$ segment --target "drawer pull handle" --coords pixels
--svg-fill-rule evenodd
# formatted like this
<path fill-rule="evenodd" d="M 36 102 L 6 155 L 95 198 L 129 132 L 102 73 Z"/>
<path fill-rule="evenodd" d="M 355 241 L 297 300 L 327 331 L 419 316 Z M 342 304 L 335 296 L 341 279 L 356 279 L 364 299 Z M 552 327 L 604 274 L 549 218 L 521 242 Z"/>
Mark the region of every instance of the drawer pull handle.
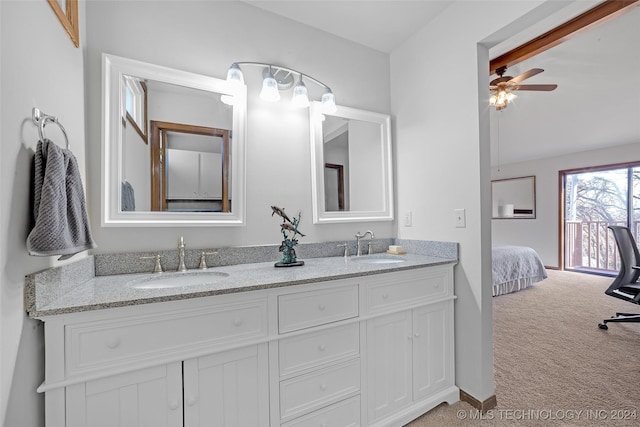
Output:
<path fill-rule="evenodd" d="M 241 326 L 243 322 L 241 319 L 236 319 L 233 321 L 233 325 L 237 327 Z"/>
<path fill-rule="evenodd" d="M 327 390 L 327 386 L 326 384 L 322 384 L 321 383 L 320 388 L 322 391 L 326 391 Z"/>
<path fill-rule="evenodd" d="M 174 400 L 169 403 L 169 407 L 171 410 L 175 410 L 178 409 L 179 405 L 178 401 Z"/>
<path fill-rule="evenodd" d="M 120 345 L 121 341 L 120 337 L 115 337 L 110 339 L 106 342 L 106 346 L 110 349 L 114 349 L 118 347 Z"/>
<path fill-rule="evenodd" d="M 195 405 L 196 401 L 197 401 L 196 397 L 192 396 L 190 396 L 187 400 L 187 404 L 188 406 L 192 406 Z"/>
<path fill-rule="evenodd" d="M 318 350 L 322 352 L 324 352 L 326 349 L 326 345 L 322 344 L 321 343 L 318 347 Z"/>

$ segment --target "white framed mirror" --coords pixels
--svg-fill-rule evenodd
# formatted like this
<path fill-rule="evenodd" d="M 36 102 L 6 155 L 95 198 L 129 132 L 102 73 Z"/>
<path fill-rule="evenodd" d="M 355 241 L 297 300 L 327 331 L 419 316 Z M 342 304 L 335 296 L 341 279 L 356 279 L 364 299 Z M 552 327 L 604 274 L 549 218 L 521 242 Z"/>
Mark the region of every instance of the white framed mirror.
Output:
<path fill-rule="evenodd" d="M 243 226 L 245 221 L 245 160 L 246 138 L 246 86 L 220 79 L 107 54 L 103 54 L 103 115 L 102 226 Z M 144 96 L 132 97 L 137 87 L 144 88 Z"/>
<path fill-rule="evenodd" d="M 492 195 L 492 219 L 536 219 L 535 176 L 522 177 L 497 180 L 491 181 Z"/>
<path fill-rule="evenodd" d="M 393 182 L 390 119 L 390 115 L 341 106 L 333 113 L 325 113 L 320 103 L 314 102 L 310 109 L 311 153 L 311 163 L 313 202 L 313 220 L 315 224 L 324 223 L 378 221 L 393 221 Z"/>

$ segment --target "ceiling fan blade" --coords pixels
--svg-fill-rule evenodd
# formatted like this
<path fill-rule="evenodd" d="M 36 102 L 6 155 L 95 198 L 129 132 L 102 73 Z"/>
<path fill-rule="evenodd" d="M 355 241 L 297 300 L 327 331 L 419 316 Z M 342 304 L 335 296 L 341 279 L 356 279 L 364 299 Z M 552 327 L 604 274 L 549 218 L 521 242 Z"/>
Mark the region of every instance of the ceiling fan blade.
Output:
<path fill-rule="evenodd" d="M 557 84 L 526 84 L 522 85 L 515 85 L 509 88 L 510 90 L 514 90 L 535 91 L 551 91 L 555 90 L 558 86 Z"/>
<path fill-rule="evenodd" d="M 510 82 L 516 84 L 524 80 L 540 73 L 544 71 L 543 69 L 539 68 L 533 68 L 511 79 Z"/>

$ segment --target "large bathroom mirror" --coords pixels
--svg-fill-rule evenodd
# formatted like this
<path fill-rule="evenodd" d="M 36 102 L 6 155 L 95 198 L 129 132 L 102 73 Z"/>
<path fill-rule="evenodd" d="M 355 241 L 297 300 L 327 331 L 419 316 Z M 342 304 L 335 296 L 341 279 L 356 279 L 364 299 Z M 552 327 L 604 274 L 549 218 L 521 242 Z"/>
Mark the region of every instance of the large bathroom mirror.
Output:
<path fill-rule="evenodd" d="M 526 176 L 492 181 L 492 215 L 493 219 L 532 219 L 536 218 L 535 176 Z"/>
<path fill-rule="evenodd" d="M 390 125 L 390 115 L 341 106 L 333 113 L 325 113 L 321 104 L 316 102 L 310 107 L 312 189 L 313 193 L 313 223 L 325 223 L 393 220 L 392 165 Z"/>
<path fill-rule="evenodd" d="M 225 80 L 173 69 L 103 53 L 103 163 L 102 186 L 103 196 L 102 223 L 106 226 L 195 226 L 199 225 L 220 226 L 244 225 L 245 181 L 246 86 L 230 83 Z"/>

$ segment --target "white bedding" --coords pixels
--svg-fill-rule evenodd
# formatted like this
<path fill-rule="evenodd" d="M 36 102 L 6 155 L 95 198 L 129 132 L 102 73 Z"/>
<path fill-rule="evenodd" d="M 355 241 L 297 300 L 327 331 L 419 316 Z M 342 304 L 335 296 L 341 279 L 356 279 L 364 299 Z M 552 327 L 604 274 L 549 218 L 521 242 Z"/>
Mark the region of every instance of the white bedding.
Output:
<path fill-rule="evenodd" d="M 531 286 L 547 277 L 547 272 L 538 254 L 532 248 L 520 246 L 504 245 L 494 245 L 492 251 L 492 256 L 493 296 L 519 291 Z"/>

